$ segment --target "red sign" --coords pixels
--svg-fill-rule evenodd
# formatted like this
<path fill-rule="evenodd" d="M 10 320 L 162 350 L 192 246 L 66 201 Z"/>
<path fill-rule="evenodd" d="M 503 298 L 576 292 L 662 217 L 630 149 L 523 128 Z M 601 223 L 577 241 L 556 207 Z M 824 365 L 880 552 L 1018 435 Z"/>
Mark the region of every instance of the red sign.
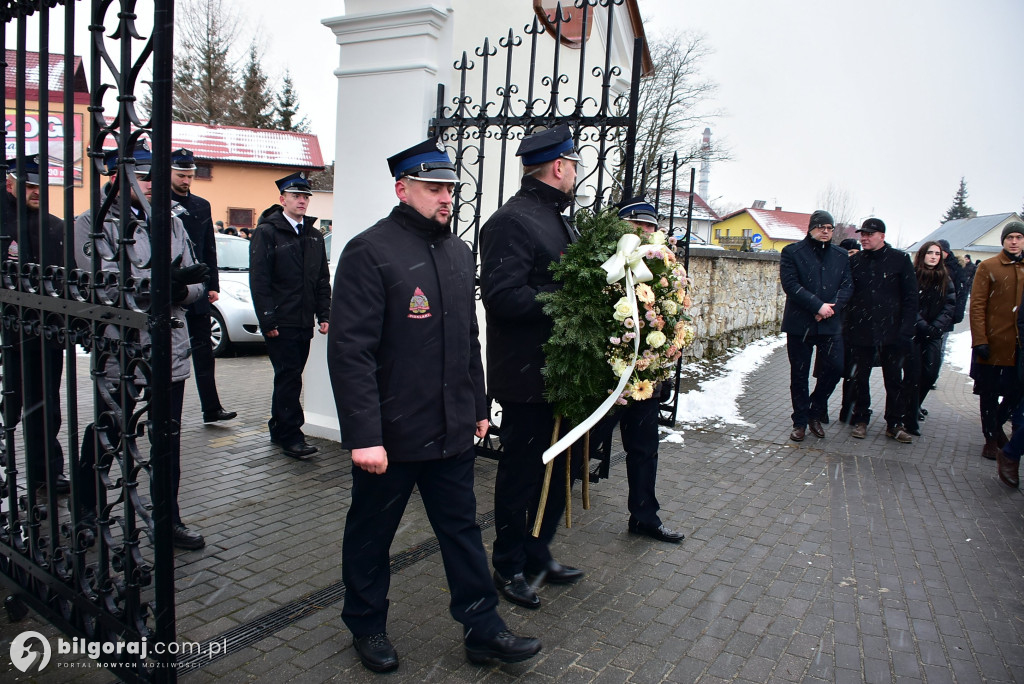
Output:
<path fill-rule="evenodd" d="M 77 186 L 81 186 L 83 177 L 83 114 L 72 114 L 73 131 L 66 128 L 63 113 L 49 113 L 45 123 L 47 134 L 49 185 L 64 185 L 64 147 L 66 134 L 72 134 L 74 141 L 72 152 L 73 183 Z M 39 152 L 39 138 L 42 124 L 37 111 L 26 111 L 23 121 L 25 136 L 25 154 L 30 155 Z M 5 159 L 13 159 L 16 154 L 17 117 L 15 110 L 7 109 L 5 123 Z"/>

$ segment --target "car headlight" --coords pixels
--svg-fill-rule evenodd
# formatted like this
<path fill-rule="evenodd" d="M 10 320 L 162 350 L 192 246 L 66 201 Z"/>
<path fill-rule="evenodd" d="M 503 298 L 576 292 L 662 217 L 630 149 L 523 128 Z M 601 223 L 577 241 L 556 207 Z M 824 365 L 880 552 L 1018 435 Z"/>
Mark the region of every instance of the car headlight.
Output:
<path fill-rule="evenodd" d="M 251 300 L 250 289 L 244 285 L 237 283 L 222 283 L 221 288 L 221 293 L 228 295 L 243 302 L 249 303 Z"/>

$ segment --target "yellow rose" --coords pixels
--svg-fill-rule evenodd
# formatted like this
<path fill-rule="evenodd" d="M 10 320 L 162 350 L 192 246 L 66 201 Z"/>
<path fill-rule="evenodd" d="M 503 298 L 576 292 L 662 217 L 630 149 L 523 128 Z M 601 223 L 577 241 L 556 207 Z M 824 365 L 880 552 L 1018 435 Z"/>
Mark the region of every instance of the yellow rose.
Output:
<path fill-rule="evenodd" d="M 670 316 L 675 315 L 678 311 L 677 303 L 669 299 L 661 301 L 659 305 L 663 313 Z"/>
<path fill-rule="evenodd" d="M 654 245 L 664 245 L 666 242 L 666 238 L 665 233 L 660 230 L 656 230 L 648 234 L 648 243 Z"/>
<path fill-rule="evenodd" d="M 618 321 L 623 321 L 631 316 L 633 311 L 633 304 L 628 297 L 622 297 L 614 306 L 613 318 Z"/>
<path fill-rule="evenodd" d="M 612 371 L 616 377 L 621 377 L 628 367 L 628 363 L 624 360 L 619 358 L 614 358 L 609 362 L 612 367 Z"/>
<path fill-rule="evenodd" d="M 666 335 L 659 330 L 655 330 L 648 334 L 646 338 L 646 342 L 650 347 L 655 349 L 661 347 L 666 343 L 667 339 Z"/>

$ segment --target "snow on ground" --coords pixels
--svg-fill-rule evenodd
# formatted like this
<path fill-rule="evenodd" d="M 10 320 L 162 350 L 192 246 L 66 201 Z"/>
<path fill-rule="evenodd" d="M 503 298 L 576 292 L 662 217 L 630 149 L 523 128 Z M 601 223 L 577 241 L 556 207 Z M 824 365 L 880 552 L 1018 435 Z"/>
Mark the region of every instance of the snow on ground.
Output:
<path fill-rule="evenodd" d="M 971 339 L 971 333 L 969 329 L 959 333 L 951 334 L 947 337 L 944 362 L 949 364 L 954 370 L 965 375 L 969 375 L 972 354 Z"/>
<path fill-rule="evenodd" d="M 760 366 L 770 354 L 785 343 L 784 336 L 772 336 L 755 341 L 739 351 L 726 362 L 723 372 L 718 376 L 701 381 L 699 389 L 680 395 L 676 420 L 678 424 L 687 427 L 713 420 L 740 426 L 752 426 L 740 415 L 737 401 L 744 389 L 746 377 Z M 683 432 L 662 427 L 661 431 L 666 434 L 662 441 L 678 443 L 683 443 Z"/>

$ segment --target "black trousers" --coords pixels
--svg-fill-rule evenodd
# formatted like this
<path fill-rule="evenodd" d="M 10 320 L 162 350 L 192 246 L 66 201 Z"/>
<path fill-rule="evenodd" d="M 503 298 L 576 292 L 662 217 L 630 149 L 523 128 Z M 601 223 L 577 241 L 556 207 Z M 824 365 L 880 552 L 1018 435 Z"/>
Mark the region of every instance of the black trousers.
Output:
<path fill-rule="evenodd" d="M 841 335 L 798 335 L 787 332 L 787 349 L 791 370 L 791 381 L 790 386 L 793 411 L 791 416 L 794 427 L 805 428 L 810 419 L 821 419 L 826 415 L 828 402 L 842 376 L 843 370 L 843 344 Z M 816 350 L 820 363 L 816 363 L 817 377 L 814 392 L 809 395 L 809 379 L 812 353 Z"/>
<path fill-rule="evenodd" d="M 6 427 L 12 428 L 22 423 L 26 467 L 33 482 L 41 484 L 46 481 L 46 464 L 48 459 L 50 472 L 54 475 L 64 473 L 65 461 L 62 447 L 57 438 L 62 421 L 60 393 L 64 361 L 64 349 L 34 336 L 27 337 L 23 343 L 18 332 L 4 331 L 4 341 L 10 340 L 10 345 L 5 351 L 9 357 L 3 384 L 4 392 L 0 408 L 11 421 Z M 50 373 L 47 384 L 44 374 L 44 364 L 49 364 Z"/>
<path fill-rule="evenodd" d="M 222 409 L 217 390 L 215 376 L 215 360 L 211 343 L 211 321 L 209 312 L 201 314 L 194 314 L 188 311 L 186 318 L 190 340 L 190 352 L 192 357 L 194 372 L 194 377 L 201 403 L 201 409 L 204 414 Z"/>
<path fill-rule="evenodd" d="M 121 438 L 120 424 L 111 424 L 98 429 L 95 424 L 90 423 L 84 431 L 76 479 L 75 504 L 81 516 L 92 517 L 98 515 L 95 473 L 96 454 L 94 442 L 95 430 L 102 429 L 101 439 L 112 445 L 117 445 Z M 170 450 L 169 461 L 163 464 L 153 463 L 152 468 L 167 468 L 171 477 L 172 489 L 172 524 L 181 524 L 182 520 L 178 503 L 181 469 L 180 427 L 184 395 L 185 381 L 177 381 L 170 384 L 170 417 L 180 426 L 170 436 Z M 126 415 L 134 411 L 136 403 L 129 397 L 123 409 Z M 118 478 L 118 473 L 111 473 L 110 480 L 114 483 Z M 153 493 L 151 480 L 151 502 Z"/>
<path fill-rule="evenodd" d="M 495 481 L 495 518 L 496 538 L 493 545 L 492 566 L 505 578 L 521 572 L 540 573 L 553 558 L 549 546 L 561 522 L 565 507 L 565 455 L 559 456 L 554 462 L 550 488 L 539 537 L 533 537 L 532 532 L 537 513 L 545 467 L 541 460 L 543 452 L 550 446 L 554 422 L 553 406 L 546 403 L 503 403 L 500 430 L 502 449 Z M 578 476 L 582 455 L 579 449 L 573 449 L 574 468 L 573 477 Z M 561 434 L 568 432 L 569 426 L 563 426 Z"/>
<path fill-rule="evenodd" d="M 920 408 L 938 377 L 941 365 L 943 337 L 927 338 L 921 337 L 914 340 L 911 352 L 906 356 L 904 369 L 906 406 L 904 424 L 907 428 L 918 429 Z"/>
<path fill-rule="evenodd" d="M 268 423 L 271 439 L 286 445 L 306 439 L 301 429 L 304 422 L 304 414 L 300 399 L 302 387 L 302 373 L 308 357 L 313 328 L 279 327 L 277 337 L 266 337 L 268 355 L 275 371 L 271 411 L 271 418 Z"/>
<path fill-rule="evenodd" d="M 1015 366 L 994 366 L 974 363 L 972 367 L 972 376 L 975 380 L 974 393 L 979 395 L 979 404 L 983 434 L 987 440 L 998 440 L 1001 434 L 1004 438 L 1003 426 L 1011 417 L 1024 397 L 1024 386 Z"/>
<path fill-rule="evenodd" d="M 455 458 L 413 462 L 389 462 L 385 474 L 372 474 L 353 465 L 353 483 L 343 542 L 342 574 L 346 589 L 342 616 L 346 625 L 357 638 L 386 631 L 389 602 L 387 598 L 390 584 L 389 551 L 414 486 L 419 490 L 427 516 L 439 543 L 451 597 L 450 614 L 464 626 L 464 636 L 482 640 L 491 638 L 507 627 L 497 612 L 498 596 L 490 577 L 480 529 L 476 522 L 476 501 L 474 491 L 474 451 L 470 449 Z"/>
<path fill-rule="evenodd" d="M 882 368 L 886 396 L 884 418 L 888 427 L 892 427 L 903 424 L 907 408 L 907 399 L 904 384 L 904 362 L 906 351 L 898 345 L 881 345 L 877 346 L 853 345 L 854 379 L 856 396 L 851 423 L 868 422 L 871 414 L 870 377 L 876 354 Z"/>
<path fill-rule="evenodd" d="M 626 466 L 628 490 L 627 506 L 632 520 L 656 528 L 661 526 L 662 522 L 658 515 L 660 508 L 655 492 L 657 475 L 659 439 L 658 424 L 660 399 L 655 397 L 647 400 L 632 402 L 608 414 L 591 431 L 592 456 L 602 441 L 610 439 L 617 423 L 619 427 L 623 446 L 626 453 Z"/>

